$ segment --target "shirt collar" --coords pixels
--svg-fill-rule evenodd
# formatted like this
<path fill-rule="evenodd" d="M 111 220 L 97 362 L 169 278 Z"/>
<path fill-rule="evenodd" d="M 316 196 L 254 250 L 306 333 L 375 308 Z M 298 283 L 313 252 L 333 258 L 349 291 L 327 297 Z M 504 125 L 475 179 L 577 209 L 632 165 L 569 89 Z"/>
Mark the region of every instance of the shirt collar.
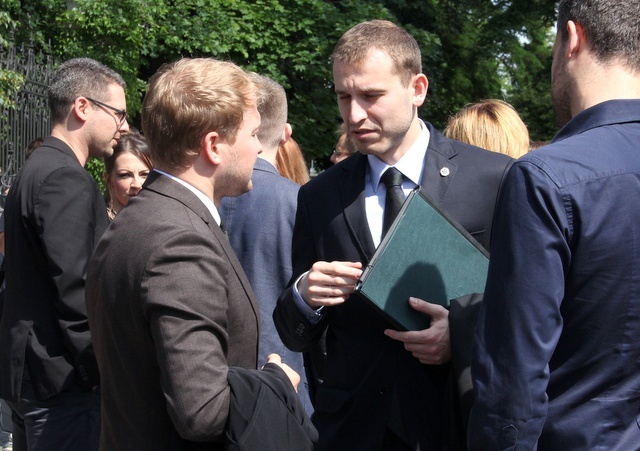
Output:
<path fill-rule="evenodd" d="M 635 122 L 640 121 L 640 99 L 615 99 L 602 102 L 584 110 L 571 119 L 556 135 L 551 142 L 554 143 L 584 132 L 591 129 L 599 127 L 618 123 Z"/>
<path fill-rule="evenodd" d="M 420 185 L 424 161 L 430 138 L 430 134 L 428 129 L 420 118 L 419 121 L 421 128 L 421 132 L 417 140 L 411 146 L 405 154 L 394 166 L 407 178 L 417 185 Z M 383 174 L 389 166 L 377 157 L 373 155 L 367 155 L 371 178 L 370 179 L 374 193 L 377 192 L 380 180 Z"/>
<path fill-rule="evenodd" d="M 222 224 L 221 223 L 221 219 L 217 209 L 214 204 L 212 200 L 201 191 L 183 180 L 180 179 L 171 174 L 167 173 L 156 168 L 153 169 L 153 170 L 173 180 L 182 185 L 196 195 L 210 212 L 212 216 L 218 225 Z"/>

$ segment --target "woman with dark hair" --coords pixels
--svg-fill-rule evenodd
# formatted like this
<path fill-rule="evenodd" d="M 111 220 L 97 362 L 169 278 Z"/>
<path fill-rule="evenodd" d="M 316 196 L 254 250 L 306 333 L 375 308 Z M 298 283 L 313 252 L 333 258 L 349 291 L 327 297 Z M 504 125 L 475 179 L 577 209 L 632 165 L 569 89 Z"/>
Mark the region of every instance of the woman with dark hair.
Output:
<path fill-rule="evenodd" d="M 110 218 L 114 219 L 116 214 L 126 205 L 131 198 L 137 195 L 153 166 L 151 160 L 146 139 L 136 129 L 132 129 L 128 132 L 122 134 L 110 157 L 105 158 L 105 179 L 107 186 L 106 199 Z"/>

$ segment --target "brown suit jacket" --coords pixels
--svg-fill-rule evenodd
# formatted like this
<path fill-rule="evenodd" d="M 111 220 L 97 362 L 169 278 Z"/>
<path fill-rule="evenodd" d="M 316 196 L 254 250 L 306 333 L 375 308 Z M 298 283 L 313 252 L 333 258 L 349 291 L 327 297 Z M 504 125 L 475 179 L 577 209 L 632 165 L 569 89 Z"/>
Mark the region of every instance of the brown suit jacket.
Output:
<path fill-rule="evenodd" d="M 173 450 L 182 449 L 221 449 L 229 410 L 230 394 L 227 373 L 231 366 L 255 369 L 259 331 L 258 310 L 251 288 L 227 239 L 202 202 L 185 187 L 165 176 L 153 171 L 140 194 L 121 211 L 99 243 L 90 263 L 87 279 L 87 295 L 89 319 L 102 380 L 103 409 L 101 449 Z"/>

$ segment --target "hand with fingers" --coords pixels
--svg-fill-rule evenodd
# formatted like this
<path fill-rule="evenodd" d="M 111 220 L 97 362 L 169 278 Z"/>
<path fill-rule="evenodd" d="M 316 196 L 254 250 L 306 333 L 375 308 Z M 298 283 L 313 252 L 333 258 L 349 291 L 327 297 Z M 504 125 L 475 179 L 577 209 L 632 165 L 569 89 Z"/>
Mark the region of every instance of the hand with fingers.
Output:
<path fill-rule="evenodd" d="M 406 350 L 412 353 L 421 363 L 431 365 L 440 365 L 448 362 L 451 358 L 451 348 L 448 315 L 449 311 L 440 305 L 429 303 L 420 299 L 411 297 L 409 303 L 412 308 L 431 317 L 431 324 L 429 328 L 421 331 L 410 331 L 402 332 L 389 329 L 385 330 L 385 335 L 395 340 L 403 342 Z"/>
<path fill-rule="evenodd" d="M 272 363 L 278 365 L 286 374 L 289 378 L 296 392 L 298 391 L 298 387 L 300 380 L 300 375 L 289 366 L 283 362 L 282 363 L 281 357 L 277 354 L 273 353 L 267 356 L 267 363 Z"/>
<path fill-rule="evenodd" d="M 327 262 L 321 261 L 314 264 L 309 272 L 302 277 L 298 284 L 298 291 L 307 304 L 312 308 L 317 309 L 323 306 L 333 306 L 344 302 L 355 291 L 355 286 L 362 272 L 362 263 L 358 262 L 349 262 L 339 261 Z"/>

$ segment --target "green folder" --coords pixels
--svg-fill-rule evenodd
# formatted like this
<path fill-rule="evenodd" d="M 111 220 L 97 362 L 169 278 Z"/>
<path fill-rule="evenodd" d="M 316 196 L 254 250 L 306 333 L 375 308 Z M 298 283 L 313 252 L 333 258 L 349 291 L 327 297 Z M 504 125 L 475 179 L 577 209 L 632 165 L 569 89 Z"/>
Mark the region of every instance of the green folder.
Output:
<path fill-rule="evenodd" d="M 398 215 L 356 285 L 356 290 L 391 321 L 398 330 L 421 330 L 429 328 L 431 317 L 411 308 L 408 302 L 409 297 L 416 297 L 448 308 L 451 300 L 470 294 L 484 292 L 489 260 L 489 254 L 464 228 L 430 201 L 418 186 L 407 197 Z"/>

